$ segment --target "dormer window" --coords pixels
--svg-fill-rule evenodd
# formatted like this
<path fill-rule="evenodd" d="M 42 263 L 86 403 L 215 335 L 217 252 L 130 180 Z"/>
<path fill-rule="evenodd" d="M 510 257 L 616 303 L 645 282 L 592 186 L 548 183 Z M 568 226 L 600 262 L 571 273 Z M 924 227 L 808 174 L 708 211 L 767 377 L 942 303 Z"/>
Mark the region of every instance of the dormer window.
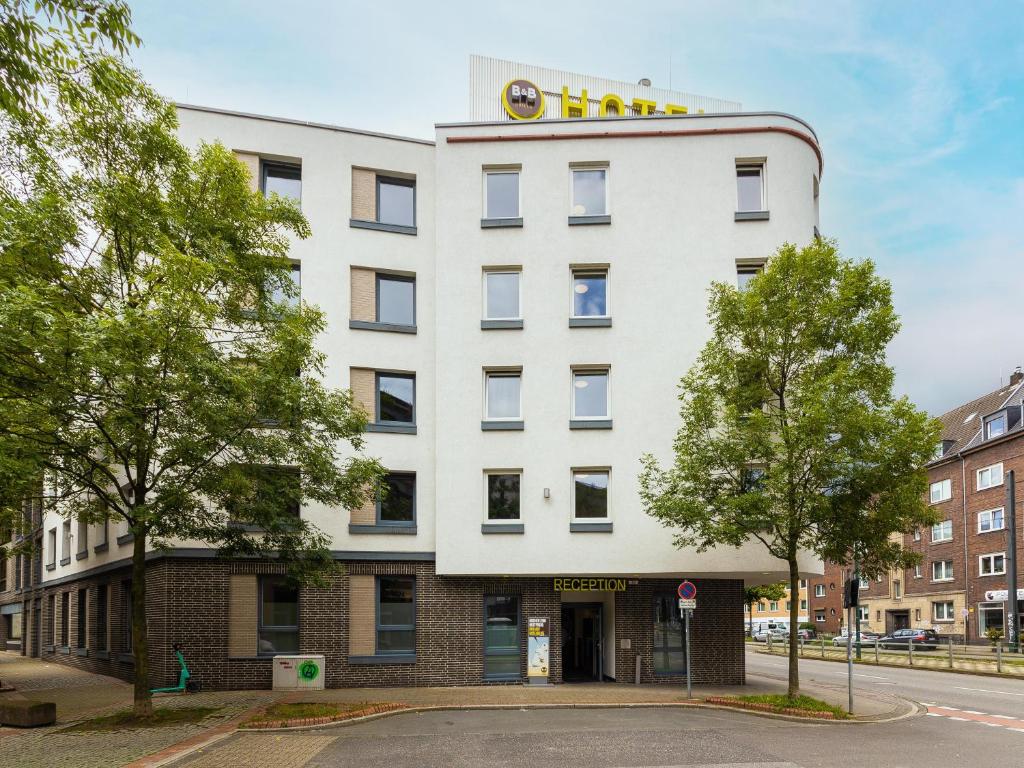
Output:
<path fill-rule="evenodd" d="M 954 440 L 944 439 L 936 444 L 935 452 L 933 456 L 933 460 L 941 459 L 952 447 L 955 442 Z"/>
<path fill-rule="evenodd" d="M 992 439 L 1002 435 L 1007 431 L 1007 414 L 1005 410 L 1001 412 L 989 417 L 985 421 L 985 440 Z"/>

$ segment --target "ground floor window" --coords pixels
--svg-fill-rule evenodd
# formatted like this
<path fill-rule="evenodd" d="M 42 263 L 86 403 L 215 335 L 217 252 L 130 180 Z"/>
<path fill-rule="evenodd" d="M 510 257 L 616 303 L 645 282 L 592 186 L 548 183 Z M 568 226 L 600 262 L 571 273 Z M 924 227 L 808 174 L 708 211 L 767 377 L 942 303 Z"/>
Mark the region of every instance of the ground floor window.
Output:
<path fill-rule="evenodd" d="M 108 589 L 107 585 L 101 585 L 97 587 L 95 609 L 95 640 L 94 644 L 96 650 L 107 651 L 108 623 Z"/>
<path fill-rule="evenodd" d="M 653 605 L 653 632 L 652 661 L 655 674 L 671 674 L 682 673 L 686 671 L 683 624 L 675 594 L 665 594 L 655 595 Z"/>
<path fill-rule="evenodd" d="M 978 615 L 979 635 L 984 638 L 988 630 L 994 628 L 1004 631 L 1004 611 L 1002 603 L 990 602 L 992 603 L 980 603 L 978 607 Z"/>
<path fill-rule="evenodd" d="M 88 591 L 86 588 L 78 589 L 77 612 L 77 633 L 76 646 L 79 648 L 87 648 L 87 599 Z"/>
<path fill-rule="evenodd" d="M 298 586 L 285 577 L 262 577 L 259 582 L 260 592 L 260 606 L 258 628 L 258 655 L 274 655 L 284 653 L 297 653 L 299 649 Z"/>
<path fill-rule="evenodd" d="M 377 580 L 376 639 L 376 653 L 381 654 L 415 654 L 415 578 L 410 576 L 379 576 Z"/>
<path fill-rule="evenodd" d="M 484 677 L 488 679 L 518 679 L 520 675 L 520 637 L 519 632 L 520 620 L 519 600 L 518 596 L 500 595 L 491 595 L 484 598 Z"/>
<path fill-rule="evenodd" d="M 131 580 L 124 580 L 121 584 L 121 597 L 120 601 L 121 615 L 121 645 L 123 652 L 129 654 L 133 652 L 132 622 L 132 584 Z"/>
<path fill-rule="evenodd" d="M 21 640 L 22 636 L 22 613 L 15 613 L 17 614 L 4 615 L 3 618 L 5 625 L 5 633 L 7 640 L 12 642 Z"/>
<path fill-rule="evenodd" d="M 60 640 L 59 645 L 62 647 L 68 647 L 69 643 L 69 624 L 70 592 L 66 592 L 62 594 L 60 620 Z"/>

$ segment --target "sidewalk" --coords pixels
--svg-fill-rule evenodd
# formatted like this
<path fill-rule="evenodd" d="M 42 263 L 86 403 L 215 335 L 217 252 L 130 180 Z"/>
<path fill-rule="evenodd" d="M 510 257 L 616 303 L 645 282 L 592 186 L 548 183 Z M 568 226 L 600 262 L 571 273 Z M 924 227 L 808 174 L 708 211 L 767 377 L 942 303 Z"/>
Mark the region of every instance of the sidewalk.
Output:
<path fill-rule="evenodd" d="M 686 686 L 640 685 L 601 683 L 530 687 L 521 685 L 430 688 L 352 688 L 305 692 L 233 691 L 160 696 L 153 699 L 158 708 L 216 707 L 220 710 L 197 723 L 127 731 L 61 733 L 61 729 L 73 722 L 125 709 L 131 705 L 132 687 L 122 681 L 0 651 L 0 678 L 16 686 L 17 691 L 0 695 L 58 702 L 58 724 L 53 727 L 29 730 L 0 729 L 0 745 L 4 768 L 31 768 L 56 764 L 87 768 L 103 768 L 137 761 L 148 764 L 143 758 L 187 741 L 194 743 L 253 707 L 262 707 L 278 700 L 334 702 L 398 702 L 413 706 L 454 707 L 525 706 L 624 706 L 676 704 L 686 701 Z M 746 686 L 693 686 L 694 698 L 785 693 L 785 681 L 771 677 L 750 675 Z M 913 705 L 897 697 L 878 694 L 858 695 L 858 719 L 884 719 L 915 711 Z M 846 706 L 846 689 L 842 686 L 816 684 L 803 686 L 803 692 L 832 704 Z"/>
<path fill-rule="evenodd" d="M 902 651 L 878 650 L 879 665 L 963 672 L 1024 679 L 1024 656 L 1006 653 L 1002 658 L 1000 672 L 995 658 L 972 658 L 954 653 L 953 663 L 950 667 L 948 650 L 941 647 L 932 651 L 914 650 L 913 664 L 909 664 L 909 653 Z M 846 648 L 827 645 L 823 648 L 813 640 L 805 644 L 801 658 L 846 662 Z M 875 649 L 873 645 L 863 644 L 859 664 L 875 665 Z M 782 656 L 788 655 L 788 649 L 782 644 L 773 644 L 771 650 L 759 643 L 755 650 L 760 653 Z"/>

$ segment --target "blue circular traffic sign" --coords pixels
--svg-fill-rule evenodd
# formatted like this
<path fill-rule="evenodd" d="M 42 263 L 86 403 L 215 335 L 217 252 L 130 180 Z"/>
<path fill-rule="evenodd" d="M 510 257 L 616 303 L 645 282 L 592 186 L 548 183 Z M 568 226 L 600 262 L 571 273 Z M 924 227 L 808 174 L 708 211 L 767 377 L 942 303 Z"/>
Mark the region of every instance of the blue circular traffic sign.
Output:
<path fill-rule="evenodd" d="M 697 588 L 691 581 L 685 581 L 678 585 L 677 592 L 679 598 L 688 600 L 695 599 L 697 594 Z"/>

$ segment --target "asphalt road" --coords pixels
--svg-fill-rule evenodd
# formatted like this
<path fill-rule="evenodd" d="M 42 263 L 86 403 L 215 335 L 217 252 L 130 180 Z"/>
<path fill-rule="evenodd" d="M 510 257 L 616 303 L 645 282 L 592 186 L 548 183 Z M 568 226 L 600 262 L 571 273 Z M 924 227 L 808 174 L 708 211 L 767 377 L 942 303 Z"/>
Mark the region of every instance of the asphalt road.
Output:
<path fill-rule="evenodd" d="M 826 724 L 783 721 L 724 711 L 665 709 L 594 709 L 482 711 L 409 713 L 349 727 L 280 734 L 238 734 L 176 765 L 204 768 L 224 767 L 325 768 L 383 766 L 390 768 L 419 768 L 577 766 L 584 768 L 698 767 L 735 768 L 918 768 L 922 766 L 954 766 L 965 768 L 1002 768 L 1024 764 L 1024 682 L 932 671 L 885 669 L 856 670 L 855 689 L 899 694 L 929 704 L 929 714 L 890 723 Z M 802 678 L 834 684 L 841 682 L 846 669 L 840 664 L 802 659 Z M 747 653 L 750 674 L 784 676 L 785 660 Z"/>

